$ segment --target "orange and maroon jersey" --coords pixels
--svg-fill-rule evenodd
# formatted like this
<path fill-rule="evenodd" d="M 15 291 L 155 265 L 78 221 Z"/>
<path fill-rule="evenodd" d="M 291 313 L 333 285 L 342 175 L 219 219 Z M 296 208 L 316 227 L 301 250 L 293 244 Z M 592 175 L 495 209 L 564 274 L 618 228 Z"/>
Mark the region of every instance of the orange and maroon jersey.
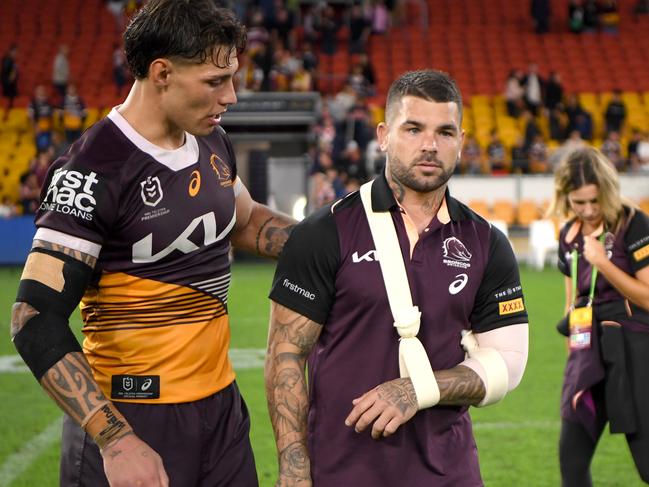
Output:
<path fill-rule="evenodd" d="M 230 279 L 229 238 L 235 223 L 235 196 L 239 187 L 233 150 L 225 133 L 220 127 L 208 137 L 195 137 L 187 133 L 185 144 L 176 150 L 165 150 L 148 142 L 114 109 L 108 116 L 89 129 L 51 168 L 43 188 L 40 208 L 36 218 L 37 238 L 80 250 L 98 257 L 93 279 L 81 302 L 85 354 L 104 393 L 113 400 L 156 403 L 174 403 L 198 400 L 224 388 L 234 380 L 234 373 L 227 354 L 230 336 L 227 309 L 227 296 Z"/>

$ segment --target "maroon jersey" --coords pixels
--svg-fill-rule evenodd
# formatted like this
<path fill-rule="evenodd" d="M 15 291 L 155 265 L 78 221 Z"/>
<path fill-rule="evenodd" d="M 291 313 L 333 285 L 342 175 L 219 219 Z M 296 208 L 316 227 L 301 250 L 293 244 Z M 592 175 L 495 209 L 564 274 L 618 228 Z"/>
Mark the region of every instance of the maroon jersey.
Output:
<path fill-rule="evenodd" d="M 85 354 L 104 393 L 113 400 L 124 401 L 170 403 L 186 402 L 206 397 L 230 384 L 235 377 L 228 357 L 229 335 L 227 295 L 230 278 L 229 253 L 229 236 L 235 224 L 235 191 L 238 183 L 233 150 L 223 130 L 219 128 L 209 137 L 197 137 L 187 134 L 185 144 L 177 150 L 166 150 L 153 145 L 137 133 L 117 111 L 90 128 L 49 171 L 36 220 L 38 238 L 94 253 L 98 258 L 92 282 L 81 302 Z"/>
<path fill-rule="evenodd" d="M 326 486 L 343 485 L 482 486 L 475 443 L 467 407 L 438 406 L 420 411 L 393 435 L 375 442 L 367 432 L 359 434 L 343 424 L 352 407 L 352 400 L 380 384 L 399 377 L 398 349 L 399 336 L 395 328 L 376 251 L 360 196 L 357 191 L 332 207 L 325 207 L 295 227 L 281 255 L 270 295 L 271 299 L 323 325 L 321 335 L 309 358 L 309 389 L 308 443 L 314 484 Z M 411 248 L 406 222 L 385 178 L 381 175 L 372 186 L 372 204 L 374 211 L 390 211 L 401 247 L 414 305 L 422 312 L 419 336 L 434 370 L 451 369 L 466 359 L 460 344 L 462 330 L 472 329 L 479 333 L 505 326 L 528 322 L 517 265 L 510 245 L 502 233 L 447 193 L 445 198 L 450 220 L 444 225 L 435 217 Z"/>

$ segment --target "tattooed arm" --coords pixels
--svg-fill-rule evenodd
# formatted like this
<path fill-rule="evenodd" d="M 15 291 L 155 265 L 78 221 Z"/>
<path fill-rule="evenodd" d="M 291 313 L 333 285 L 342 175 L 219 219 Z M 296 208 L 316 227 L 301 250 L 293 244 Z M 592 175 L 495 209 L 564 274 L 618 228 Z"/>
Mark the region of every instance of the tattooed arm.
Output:
<path fill-rule="evenodd" d="M 279 464 L 279 478 L 276 485 L 281 487 L 296 486 L 306 487 L 311 485 L 310 466 L 307 444 L 307 426 L 308 396 L 305 374 L 306 359 L 319 336 L 322 326 L 283 306 L 271 301 L 271 312 L 267 354 L 265 368 L 265 379 L 268 407 L 275 435 Z"/>
<path fill-rule="evenodd" d="M 144 485 L 167 486 L 168 482 L 161 459 L 152 449 L 133 434 L 133 430 L 114 405 L 105 396 L 94 379 L 90 366 L 82 352 L 68 352 L 40 377 L 40 384 L 61 409 L 82 426 L 100 447 L 104 460 L 105 471 L 111 485 L 134 485 L 139 479 Z M 59 293 L 63 301 L 63 291 L 80 286 L 72 279 L 83 279 L 78 273 L 64 273 L 66 256 L 82 263 L 87 273 L 91 272 L 97 262 L 95 257 L 63 246 L 35 239 L 32 249 L 42 249 L 48 253 L 32 251 L 28 257 L 21 279 L 34 281 L 48 288 L 48 292 Z M 26 302 L 15 302 L 12 310 L 11 329 L 12 340 L 26 326 L 31 326 L 30 321 L 42 312 L 35 308 L 41 308 L 48 318 L 52 312 L 41 303 L 32 305 Z M 59 322 L 50 326 L 63 326 Z"/>
<path fill-rule="evenodd" d="M 247 189 L 243 185 L 236 199 L 236 213 L 237 221 L 231 241 L 233 246 L 270 258 L 278 258 L 291 231 L 296 221 L 289 216 L 276 212 L 265 206 L 253 201 Z"/>
<path fill-rule="evenodd" d="M 371 435 L 375 439 L 393 434 L 403 424 L 410 420 L 418 410 L 417 398 L 410 378 L 398 378 L 382 384 L 352 401 L 353 407 L 345 422 L 346 426 L 353 426 L 357 432 L 363 431 L 372 423 Z M 484 385 L 480 377 L 471 369 L 461 365 L 451 369 L 434 372 L 440 391 L 440 398 L 439 405 L 476 405 L 484 398 L 485 392 Z"/>

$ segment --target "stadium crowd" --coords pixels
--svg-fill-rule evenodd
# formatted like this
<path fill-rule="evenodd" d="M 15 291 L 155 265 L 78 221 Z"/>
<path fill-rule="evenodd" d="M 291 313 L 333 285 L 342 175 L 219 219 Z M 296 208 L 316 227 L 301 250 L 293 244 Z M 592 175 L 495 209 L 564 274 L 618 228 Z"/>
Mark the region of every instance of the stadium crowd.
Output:
<path fill-rule="evenodd" d="M 240 68 L 236 76 L 236 87 L 239 93 L 254 91 L 320 91 L 323 95 L 323 108 L 308 155 L 311 161 L 309 198 L 313 207 L 318 207 L 355 189 L 382 168 L 384 157 L 378 149 L 374 130 L 382 115 L 376 84 L 376 75 L 368 51 L 370 37 L 385 35 L 391 26 L 408 23 L 405 1 L 372 0 L 350 6 L 321 3 L 302 5 L 287 1 L 249 2 L 220 1 L 220 5 L 233 9 L 248 27 L 248 47 L 240 57 Z M 519 136 L 515 143 L 505 142 L 495 127 L 487 141 L 468 132 L 457 173 L 490 175 L 540 173 L 552 173 L 562 155 L 569 149 L 586 144 L 598 146 L 620 172 L 649 172 L 649 134 L 627 123 L 628 111 L 619 91 L 613 94 L 603 114 L 595 114 L 582 107 L 578 93 L 566 93 L 559 72 L 541 73 L 536 64 L 530 64 L 525 72 L 521 69 L 512 69 L 503 89 L 508 115 L 516 120 Z M 21 179 L 20 196 L 16 205 L 6 198 L 0 214 L 32 213 L 47 165 L 64 152 L 86 127 L 87 112 L 83 97 L 71 78 L 68 46 L 62 44 L 52 62 L 52 77 L 36 87 L 27 111 L 34 134 L 35 156 Z M 615 1 L 600 2 L 575 0 L 570 2 L 568 28 L 576 33 L 617 29 L 617 6 Z M 2 59 L 2 84 L 7 108 L 11 108 L 18 93 L 20 66 L 20 46 L 13 44 Z M 333 85 L 327 84 L 335 74 L 325 72 L 320 65 L 321 58 L 342 50 L 349 52 L 351 67 L 345 79 L 335 79 Z M 121 46 L 116 44 L 112 53 L 113 79 L 116 92 L 122 94 L 132 81 L 126 66 Z M 106 0 L 106 7 L 114 16 L 118 33 L 142 2 L 133 0 Z M 596 133 L 593 117 L 603 115 L 605 122 L 604 133 Z M 325 86 L 343 86 L 338 92 L 326 93 Z"/>

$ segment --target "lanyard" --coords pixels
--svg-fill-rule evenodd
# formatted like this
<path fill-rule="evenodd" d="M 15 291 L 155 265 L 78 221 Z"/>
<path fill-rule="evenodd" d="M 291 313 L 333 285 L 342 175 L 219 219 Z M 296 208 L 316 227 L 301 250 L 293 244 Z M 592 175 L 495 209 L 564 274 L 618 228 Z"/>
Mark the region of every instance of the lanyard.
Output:
<path fill-rule="evenodd" d="M 577 284 L 578 276 L 577 271 L 578 267 L 578 253 L 576 249 L 573 249 L 571 256 L 571 266 L 572 288 L 573 302 L 572 306 L 574 310 L 577 299 Z M 590 289 L 588 299 L 588 306 L 591 307 L 594 297 L 595 291 L 595 287 L 598 271 L 596 267 L 592 265 Z M 598 240 L 603 243 L 605 239 L 605 233 L 604 231 Z"/>

